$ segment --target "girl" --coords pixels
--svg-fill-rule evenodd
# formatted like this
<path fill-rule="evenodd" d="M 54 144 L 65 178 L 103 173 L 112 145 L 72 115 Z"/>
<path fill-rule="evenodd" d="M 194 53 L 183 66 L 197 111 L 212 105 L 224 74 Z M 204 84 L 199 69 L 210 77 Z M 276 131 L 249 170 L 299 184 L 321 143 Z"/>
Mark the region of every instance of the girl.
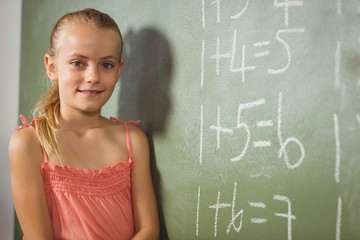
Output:
<path fill-rule="evenodd" d="M 22 131 L 15 131 L 9 142 L 9 151 L 14 205 L 25 239 L 29 240 L 54 239 L 117 239 L 157 239 L 159 233 L 158 212 L 150 170 L 148 141 L 143 131 L 135 126 L 136 122 L 124 122 L 115 118 L 105 119 L 101 114 L 101 108 L 109 99 L 120 77 L 123 65 L 122 54 L 122 37 L 118 26 L 110 16 L 94 9 L 86 9 L 69 13 L 60 18 L 52 30 L 49 51 L 44 57 L 46 72 L 53 85 L 40 100 L 34 110 L 34 119 L 30 124 L 21 116 L 24 126 L 18 128 Z"/>

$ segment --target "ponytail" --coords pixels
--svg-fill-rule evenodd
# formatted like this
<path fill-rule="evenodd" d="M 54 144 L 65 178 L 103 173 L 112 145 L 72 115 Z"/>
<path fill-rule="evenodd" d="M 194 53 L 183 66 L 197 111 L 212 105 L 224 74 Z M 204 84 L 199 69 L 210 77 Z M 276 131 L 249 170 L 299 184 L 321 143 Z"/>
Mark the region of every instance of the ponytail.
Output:
<path fill-rule="evenodd" d="M 60 102 L 58 85 L 57 81 L 53 81 L 53 85 L 41 98 L 38 102 L 34 109 L 33 113 L 34 119 L 38 120 L 34 121 L 36 132 L 47 156 L 51 156 L 54 154 L 57 156 L 61 164 L 62 164 L 60 153 L 60 149 L 58 139 L 57 131 L 59 128 Z"/>

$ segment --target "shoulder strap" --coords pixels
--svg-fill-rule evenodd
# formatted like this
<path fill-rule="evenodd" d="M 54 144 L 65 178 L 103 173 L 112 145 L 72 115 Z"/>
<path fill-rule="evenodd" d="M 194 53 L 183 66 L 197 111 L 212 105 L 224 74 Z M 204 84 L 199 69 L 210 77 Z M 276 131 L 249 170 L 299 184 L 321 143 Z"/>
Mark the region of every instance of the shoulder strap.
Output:
<path fill-rule="evenodd" d="M 130 131 L 128 126 L 129 124 L 133 125 L 137 125 L 140 124 L 140 120 L 132 121 L 124 121 L 117 118 L 111 117 L 109 118 L 112 120 L 121 123 L 124 125 L 126 135 L 127 147 L 129 155 L 130 162 L 134 161 L 133 160 L 132 146 L 131 141 Z"/>
<path fill-rule="evenodd" d="M 126 122 L 122 123 L 124 124 L 124 126 L 126 134 L 127 147 L 129 155 L 130 160 L 132 163 L 133 159 L 132 149 L 131 140 L 130 131 L 128 125 L 128 123 Z"/>
<path fill-rule="evenodd" d="M 34 121 L 37 119 L 32 120 L 29 124 L 25 116 L 21 115 L 20 114 L 19 118 L 21 121 L 23 125 L 24 126 L 17 126 L 16 129 L 17 130 L 24 128 L 30 128 L 34 129 Z"/>

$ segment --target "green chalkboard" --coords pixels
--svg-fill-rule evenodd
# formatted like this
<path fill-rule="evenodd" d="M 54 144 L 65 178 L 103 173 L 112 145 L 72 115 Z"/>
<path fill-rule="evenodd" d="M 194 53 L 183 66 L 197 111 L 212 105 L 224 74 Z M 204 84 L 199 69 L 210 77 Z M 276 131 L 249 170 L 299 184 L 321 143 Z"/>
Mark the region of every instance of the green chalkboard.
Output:
<path fill-rule="evenodd" d="M 125 65 L 121 81 L 103 114 L 127 119 L 141 119 L 151 142 L 153 171 L 162 222 L 162 239 L 323 239 L 346 240 L 360 239 L 360 2 L 356 0 L 235 0 L 231 1 L 209 0 L 169 1 L 164 0 L 70 1 L 33 0 L 23 1 L 20 112 L 28 116 L 39 95 L 44 90 L 42 57 L 47 48 L 51 28 L 57 19 L 66 12 L 86 7 L 95 7 L 110 14 L 119 24 L 125 39 Z"/>

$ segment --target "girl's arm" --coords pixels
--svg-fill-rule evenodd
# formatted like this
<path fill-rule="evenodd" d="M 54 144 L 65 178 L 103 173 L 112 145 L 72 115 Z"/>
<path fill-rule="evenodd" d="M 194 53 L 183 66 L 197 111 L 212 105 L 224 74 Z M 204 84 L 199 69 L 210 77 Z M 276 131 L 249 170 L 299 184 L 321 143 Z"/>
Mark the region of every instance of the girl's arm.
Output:
<path fill-rule="evenodd" d="M 41 147 L 33 129 L 26 128 L 14 132 L 9 143 L 9 155 L 11 175 L 11 182 L 14 205 L 18 219 L 26 240 L 45 240 L 53 239 L 51 224 L 45 196 L 43 179 L 41 173 L 41 166 L 43 157 Z"/>
<path fill-rule="evenodd" d="M 133 126 L 129 126 L 131 130 L 132 149 L 134 158 L 134 167 L 132 171 L 132 195 L 133 207 L 135 230 L 135 234 L 133 240 L 139 239 L 143 240 L 148 239 L 158 239 L 159 235 L 159 219 L 156 198 L 153 184 L 151 176 L 148 139 L 140 128 Z"/>

